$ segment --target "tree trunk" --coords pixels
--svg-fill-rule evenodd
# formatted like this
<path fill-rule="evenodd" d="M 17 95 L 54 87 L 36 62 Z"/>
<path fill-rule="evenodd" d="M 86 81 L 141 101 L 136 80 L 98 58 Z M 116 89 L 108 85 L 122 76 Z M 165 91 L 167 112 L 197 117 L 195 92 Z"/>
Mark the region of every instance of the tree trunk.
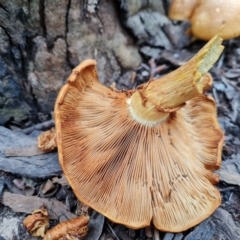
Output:
<path fill-rule="evenodd" d="M 36 123 L 45 118 L 52 111 L 57 94 L 59 90 L 66 80 L 72 69 L 81 61 L 88 58 L 94 58 L 98 61 L 99 78 L 102 83 L 109 85 L 119 79 L 124 72 L 136 68 L 141 62 L 141 57 L 131 38 L 121 27 L 116 6 L 111 0 L 100 1 L 96 0 L 81 1 L 79 0 L 55 0 L 51 1 L 43 0 L 14 0 L 10 1 L 0 0 L 0 125 L 4 125 L 10 120 L 20 123 L 29 119 Z"/>

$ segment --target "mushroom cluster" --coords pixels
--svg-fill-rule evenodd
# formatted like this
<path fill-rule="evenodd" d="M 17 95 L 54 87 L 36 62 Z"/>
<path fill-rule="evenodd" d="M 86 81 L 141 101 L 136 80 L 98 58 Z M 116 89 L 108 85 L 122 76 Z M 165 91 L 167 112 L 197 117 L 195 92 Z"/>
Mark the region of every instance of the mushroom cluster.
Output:
<path fill-rule="evenodd" d="M 221 153 L 223 141 L 223 134 L 218 123 L 215 102 L 211 97 L 202 94 L 211 86 L 212 80 L 208 72 L 223 50 L 222 39 L 216 35 L 199 53 L 183 66 L 160 79 L 152 80 L 132 91 L 119 91 L 102 85 L 98 80 L 95 60 L 86 60 L 76 67 L 61 90 L 57 98 L 54 111 L 59 160 L 66 177 L 79 200 L 117 223 L 123 224 L 131 228 L 139 228 L 153 224 L 159 229 L 164 231 L 177 232 L 188 229 L 210 216 L 221 203 L 220 192 L 212 185 L 218 182 L 218 176 L 212 173 L 221 165 Z"/>
<path fill-rule="evenodd" d="M 221 33 L 222 39 L 230 39 L 236 37 L 240 35 L 240 1 L 232 0 L 177 0 L 173 0 L 170 7 L 169 12 L 169 18 L 176 20 L 184 20 L 189 19 L 191 23 L 191 32 L 197 37 L 204 40 L 209 40 L 222 29 Z"/>

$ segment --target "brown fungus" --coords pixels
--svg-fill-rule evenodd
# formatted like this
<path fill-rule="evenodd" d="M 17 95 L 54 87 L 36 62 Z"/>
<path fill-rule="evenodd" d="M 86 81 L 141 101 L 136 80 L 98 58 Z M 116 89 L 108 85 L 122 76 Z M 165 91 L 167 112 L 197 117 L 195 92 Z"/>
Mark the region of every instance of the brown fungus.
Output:
<path fill-rule="evenodd" d="M 87 216 L 79 216 L 79 217 L 62 222 L 57 225 L 53 228 L 47 231 L 45 236 L 44 236 L 43 240 L 75 240 L 79 239 L 83 240 L 86 237 L 88 230 L 89 217 Z"/>
<path fill-rule="evenodd" d="M 197 37 L 204 40 L 209 40 L 222 29 L 221 31 L 221 35 L 223 39 L 229 39 L 240 36 L 240 24 L 239 26 L 240 18 L 240 1 L 234 0 L 227 0 L 229 1 L 221 0 L 174 0 L 171 4 L 169 11 L 169 18 L 176 20 L 182 20 L 189 19 L 192 25 L 191 32 Z"/>
<path fill-rule="evenodd" d="M 86 60 L 76 67 L 59 93 L 55 106 L 55 120 L 59 157 L 60 163 L 67 179 L 79 200 L 107 217 L 113 221 L 134 228 L 139 228 L 154 224 L 156 228 L 164 231 L 177 232 L 188 229 L 210 216 L 221 203 L 220 193 L 212 184 L 218 183 L 218 177 L 212 172 L 220 167 L 223 135 L 217 120 L 215 100 L 201 93 L 210 87 L 212 80 L 208 72 L 223 50 L 222 39 L 217 35 L 193 58 L 178 69 L 160 79 L 154 80 L 140 86 L 137 90 L 125 91 L 116 91 L 99 83 L 94 60 Z"/>
<path fill-rule="evenodd" d="M 43 133 L 38 136 L 38 148 L 45 152 L 49 152 L 55 150 L 57 148 L 56 137 L 56 132 L 54 128 L 51 129 Z"/>

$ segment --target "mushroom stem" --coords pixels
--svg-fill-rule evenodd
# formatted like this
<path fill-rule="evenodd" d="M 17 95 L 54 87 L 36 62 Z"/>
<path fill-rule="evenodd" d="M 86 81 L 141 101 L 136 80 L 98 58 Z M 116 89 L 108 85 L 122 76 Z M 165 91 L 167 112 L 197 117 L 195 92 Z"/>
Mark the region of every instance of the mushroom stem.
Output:
<path fill-rule="evenodd" d="M 212 80 L 211 75 L 207 73 L 213 65 L 218 59 L 224 48 L 221 44 L 223 39 L 218 35 L 216 35 L 191 59 L 185 64 L 176 70 L 165 76 L 160 79 L 152 80 L 138 88 L 127 101 L 132 117 L 138 122 L 146 124 L 157 124 L 165 120 L 171 112 L 179 110 L 185 103 L 187 101 L 201 94 L 209 88 L 212 84 Z"/>
<path fill-rule="evenodd" d="M 156 111 L 156 106 L 150 102 L 148 101 L 144 106 L 142 103 L 142 98 L 138 90 L 131 96 L 131 98 L 127 99 L 127 104 L 129 105 L 129 109 L 132 117 L 138 122 L 145 125 L 155 125 L 160 123 L 167 119 L 169 113 L 158 111 Z"/>

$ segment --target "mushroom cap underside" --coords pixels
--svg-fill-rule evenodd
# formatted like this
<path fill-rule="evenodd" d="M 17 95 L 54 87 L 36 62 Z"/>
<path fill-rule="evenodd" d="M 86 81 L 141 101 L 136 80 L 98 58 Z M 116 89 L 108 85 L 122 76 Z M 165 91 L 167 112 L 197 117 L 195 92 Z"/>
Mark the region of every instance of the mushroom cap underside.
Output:
<path fill-rule="evenodd" d="M 179 111 L 171 113 L 166 121 L 158 125 L 149 126 L 138 123 L 131 117 L 126 101 L 132 92 L 117 92 L 98 83 L 94 60 L 88 60 L 74 69 L 67 83 L 60 92 L 55 105 L 55 117 L 59 157 L 60 162 L 67 179 L 79 200 L 101 213 L 113 221 L 134 228 L 138 228 L 150 225 L 152 221 L 159 230 L 174 232 L 186 230 L 202 221 L 212 214 L 220 204 L 221 200 L 220 193 L 212 184 L 217 182 L 218 178 L 211 172 L 219 168 L 221 161 L 221 152 L 223 141 L 223 134 L 217 122 L 215 101 L 211 98 L 201 95 L 187 102 Z"/>

